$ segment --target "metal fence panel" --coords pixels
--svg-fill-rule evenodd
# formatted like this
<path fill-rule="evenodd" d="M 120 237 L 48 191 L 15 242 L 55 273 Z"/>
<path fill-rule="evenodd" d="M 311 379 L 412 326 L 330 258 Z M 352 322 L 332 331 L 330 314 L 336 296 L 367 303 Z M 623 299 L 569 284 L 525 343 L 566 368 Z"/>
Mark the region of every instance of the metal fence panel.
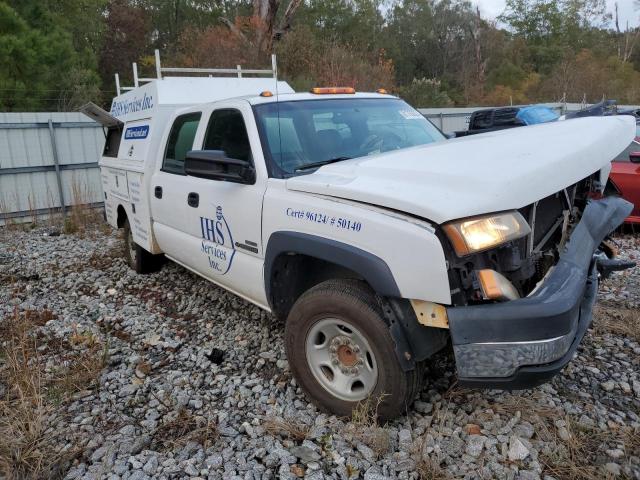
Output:
<path fill-rule="evenodd" d="M 61 207 L 63 198 L 65 207 L 80 204 L 94 204 L 102 202 L 103 197 L 98 162 L 104 142 L 102 127 L 79 112 L 53 112 L 15 113 L 0 113 L 0 225 L 5 223 L 8 218 L 17 219 L 31 217 L 34 211 L 42 214 Z"/>

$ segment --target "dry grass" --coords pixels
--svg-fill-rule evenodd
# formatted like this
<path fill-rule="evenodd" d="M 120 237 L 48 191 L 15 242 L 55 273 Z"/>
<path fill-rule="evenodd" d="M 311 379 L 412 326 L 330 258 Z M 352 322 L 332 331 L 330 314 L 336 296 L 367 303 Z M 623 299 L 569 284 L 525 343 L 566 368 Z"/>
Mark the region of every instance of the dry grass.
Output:
<path fill-rule="evenodd" d="M 528 421 L 534 426 L 536 438 L 554 447 L 552 452 L 540 452 L 539 461 L 544 467 L 544 473 L 560 479 L 575 480 L 598 480 L 606 478 L 601 465 L 606 445 L 620 444 L 624 446 L 626 457 L 640 454 L 640 433 L 628 427 L 603 431 L 596 427 L 589 427 L 578 423 L 574 417 L 566 415 L 559 407 L 544 406 L 539 393 L 526 396 L 516 395 L 508 395 L 499 402 L 494 403 L 491 407 L 496 413 L 512 417 L 519 411 L 522 419 Z M 556 423 L 563 420 L 568 434 L 568 439 L 561 439 Z"/>
<path fill-rule="evenodd" d="M 153 439 L 152 448 L 162 451 L 179 448 L 190 442 L 195 442 L 201 445 L 206 449 L 214 443 L 218 439 L 219 434 L 216 422 L 202 417 L 196 417 L 187 409 L 181 408 L 175 417 L 165 421 L 156 429 L 153 435 Z"/>
<path fill-rule="evenodd" d="M 292 418 L 266 417 L 264 420 L 262 425 L 267 433 L 273 436 L 278 436 L 299 442 L 301 442 L 308 438 L 311 428 L 311 427 L 299 421 L 298 419 Z"/>
<path fill-rule="evenodd" d="M 351 422 L 347 423 L 345 430 L 345 436 L 353 443 L 361 442 L 367 446 L 379 457 L 389 452 L 391 448 L 391 440 L 389 432 L 384 426 L 379 426 L 378 410 L 379 406 L 383 400 L 382 396 L 375 398 L 368 398 L 358 403 L 356 407 L 352 410 Z"/>
<path fill-rule="evenodd" d="M 74 175 L 71 182 L 72 205 L 67 207 L 66 214 L 62 220 L 58 215 L 51 217 L 62 225 L 63 232 L 66 234 L 75 234 L 81 237 L 93 235 L 100 232 L 105 233 L 108 228 L 102 217 L 102 210 L 97 208 L 93 208 L 89 205 L 94 197 L 93 193 L 87 183 L 83 183 Z"/>
<path fill-rule="evenodd" d="M 610 333 L 627 337 L 640 342 L 640 311 L 631 309 L 622 308 L 618 308 L 602 305 L 597 305 L 594 309 L 594 332 L 599 335 Z"/>
<path fill-rule="evenodd" d="M 431 457 L 426 457 L 421 455 L 416 462 L 416 470 L 421 480 L 448 480 L 452 477 L 440 465 L 438 461 Z"/>
<path fill-rule="evenodd" d="M 98 376 L 103 364 L 103 357 L 96 358 L 96 352 L 101 352 L 97 342 L 91 349 L 81 345 L 69 352 L 69 343 L 59 342 L 55 349 L 53 344 L 47 344 L 42 354 L 39 349 L 47 338 L 39 334 L 38 328 L 54 317 L 49 310 L 20 312 L 16 309 L 13 316 L 6 318 L 0 326 L 1 348 L 0 380 L 5 389 L 0 400 L 0 477 L 11 479 L 61 478 L 73 457 L 79 452 L 73 448 L 61 451 L 57 448 L 52 434 L 48 430 L 50 421 L 55 414 L 59 402 L 78 390 L 87 388 Z M 52 375 L 46 372 L 44 358 L 57 353 L 63 366 Z"/>

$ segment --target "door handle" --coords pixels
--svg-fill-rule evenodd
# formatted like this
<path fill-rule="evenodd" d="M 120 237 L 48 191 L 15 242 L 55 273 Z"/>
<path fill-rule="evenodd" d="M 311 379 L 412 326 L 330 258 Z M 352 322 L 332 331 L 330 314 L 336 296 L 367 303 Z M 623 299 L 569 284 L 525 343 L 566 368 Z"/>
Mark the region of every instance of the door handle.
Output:
<path fill-rule="evenodd" d="M 163 190 L 161 186 L 155 186 L 154 193 L 154 194 L 156 198 L 160 199 L 162 198 Z"/>
<path fill-rule="evenodd" d="M 199 194 L 194 192 L 189 192 L 187 202 L 189 206 L 196 208 L 199 206 Z"/>

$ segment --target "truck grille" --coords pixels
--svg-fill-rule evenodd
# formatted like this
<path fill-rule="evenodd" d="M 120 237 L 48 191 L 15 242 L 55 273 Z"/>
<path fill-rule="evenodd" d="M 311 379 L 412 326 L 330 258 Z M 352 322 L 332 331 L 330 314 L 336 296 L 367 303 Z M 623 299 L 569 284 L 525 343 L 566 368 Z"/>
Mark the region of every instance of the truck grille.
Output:
<path fill-rule="evenodd" d="M 519 210 L 531 227 L 532 233 L 523 239 L 519 245 L 522 261 L 520 270 L 512 277 L 519 285 L 522 292 L 526 294 L 546 274 L 550 267 L 557 262 L 559 253 L 570 233 L 572 228 L 577 222 L 586 203 L 587 195 L 591 186 L 591 178 L 589 177 L 581 181 Z"/>

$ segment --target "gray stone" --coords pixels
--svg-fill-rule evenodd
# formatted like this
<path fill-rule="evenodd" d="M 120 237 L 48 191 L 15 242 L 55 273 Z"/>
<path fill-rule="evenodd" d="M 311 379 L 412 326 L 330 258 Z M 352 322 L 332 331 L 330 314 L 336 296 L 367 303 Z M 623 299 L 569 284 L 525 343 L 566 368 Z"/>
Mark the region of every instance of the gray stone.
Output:
<path fill-rule="evenodd" d="M 433 405 L 430 403 L 425 402 L 416 400 L 414 403 L 414 407 L 417 412 L 424 414 L 429 414 L 433 409 Z"/>
<path fill-rule="evenodd" d="M 621 469 L 620 465 L 617 464 L 612 462 L 608 462 L 604 467 L 605 471 L 614 476 L 618 476 L 621 475 Z"/>
<path fill-rule="evenodd" d="M 529 449 L 528 449 L 520 438 L 512 434 L 509 441 L 508 456 L 509 460 L 513 461 L 524 460 L 530 453 Z"/>
<path fill-rule="evenodd" d="M 412 436 L 410 430 L 406 429 L 401 429 L 398 433 L 398 439 L 399 447 L 401 451 L 410 451 L 412 447 Z"/>
<path fill-rule="evenodd" d="M 478 457 L 481 453 L 483 449 L 487 437 L 480 435 L 470 435 L 467 439 L 467 443 L 465 451 L 467 454 L 473 457 Z"/>
<path fill-rule="evenodd" d="M 149 477 L 141 470 L 136 470 L 131 473 L 131 474 L 128 479 L 129 480 L 147 480 Z"/>
<path fill-rule="evenodd" d="M 95 450 L 92 454 L 90 458 L 91 462 L 99 462 L 106 454 L 108 452 L 109 446 L 102 446 Z"/>
<path fill-rule="evenodd" d="M 222 455 L 218 454 L 214 454 L 206 458 L 205 463 L 208 468 L 212 470 L 219 469 L 223 464 L 223 460 L 224 462 Z"/>
<path fill-rule="evenodd" d="M 150 457 L 144 465 L 143 467 L 143 471 L 148 474 L 151 475 L 155 474 L 156 471 L 158 467 L 158 459 L 156 455 Z"/>
<path fill-rule="evenodd" d="M 624 451 L 618 448 L 614 449 L 612 449 L 606 450 L 607 455 L 612 458 L 614 459 L 618 459 L 624 456 Z"/>
<path fill-rule="evenodd" d="M 306 446 L 295 446 L 289 450 L 291 454 L 300 459 L 303 463 L 307 463 L 319 460 L 321 457 L 317 452 L 310 448 Z"/>
<path fill-rule="evenodd" d="M 368 462 L 373 463 L 376 461 L 376 455 L 372 449 L 365 445 L 361 443 L 358 443 L 356 447 L 357 451 L 361 453 L 362 455 Z"/>
<path fill-rule="evenodd" d="M 540 480 L 540 476 L 538 472 L 531 470 L 520 470 L 518 474 L 518 480 Z"/>
<path fill-rule="evenodd" d="M 447 437 L 440 441 L 440 445 L 443 452 L 447 455 L 453 457 L 459 457 L 463 452 L 465 445 L 462 439 L 455 435 Z"/>
<path fill-rule="evenodd" d="M 615 382 L 611 380 L 603 382 L 600 385 L 602 389 L 608 392 L 610 392 L 614 390 L 615 386 Z"/>

